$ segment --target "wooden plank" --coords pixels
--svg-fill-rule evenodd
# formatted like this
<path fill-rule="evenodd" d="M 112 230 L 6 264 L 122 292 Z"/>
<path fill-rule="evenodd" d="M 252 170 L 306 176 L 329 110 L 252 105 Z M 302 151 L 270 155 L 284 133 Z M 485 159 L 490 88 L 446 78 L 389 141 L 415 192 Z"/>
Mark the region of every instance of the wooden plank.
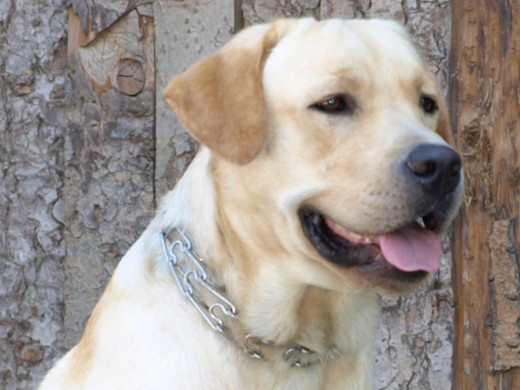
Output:
<path fill-rule="evenodd" d="M 452 54 L 452 102 L 458 146 L 463 155 L 466 179 L 465 208 L 455 234 L 454 270 L 457 301 L 456 322 L 455 374 L 453 388 L 458 389 L 520 389 L 520 366 L 519 341 L 520 337 L 519 256 L 518 243 L 520 239 L 519 219 L 520 179 L 518 146 L 520 142 L 520 54 L 519 50 L 520 24 L 512 22 L 520 17 L 520 5 L 518 1 L 499 0 L 491 2 L 483 0 L 461 0 L 452 3 L 453 11 Z"/>
<path fill-rule="evenodd" d="M 65 200 L 64 219 L 67 254 L 64 263 L 66 278 L 63 288 L 64 298 L 64 325 L 66 332 L 60 337 L 67 348 L 78 342 L 86 321 L 104 289 L 116 265 L 151 219 L 154 207 L 153 190 L 154 145 L 153 131 L 155 94 L 153 42 L 153 19 L 150 15 L 150 7 L 142 5 L 124 14 L 87 44 L 70 35 L 68 65 L 73 89 L 68 97 L 72 103 L 69 108 L 67 130 L 64 134 L 64 156 L 63 161 L 64 181 L 62 196 Z M 70 12 L 70 28 L 82 31 L 78 21 L 84 17 Z"/>
<path fill-rule="evenodd" d="M 84 46 L 95 38 L 95 34 L 91 31 L 86 31 L 82 28 L 81 21 L 79 16 L 72 7 L 69 7 L 68 12 L 68 26 L 67 30 L 68 34 L 67 39 L 67 54 L 71 54 L 74 50 L 81 46 Z"/>
<path fill-rule="evenodd" d="M 519 335 L 520 305 L 520 284 L 517 261 L 518 255 L 514 238 L 514 220 L 498 220 L 493 222 L 488 240 L 490 260 L 490 285 L 492 321 L 491 325 L 491 368 L 495 371 L 503 371 L 520 366 L 520 339 Z"/>
<path fill-rule="evenodd" d="M 157 151 L 155 177 L 156 191 L 156 196 L 159 197 L 172 188 L 182 174 L 193 157 L 196 147 L 196 143 L 185 131 L 173 113 L 164 103 L 160 96 L 162 91 L 172 76 L 183 71 L 197 60 L 215 51 L 230 39 L 234 30 L 235 16 L 235 5 L 233 0 L 211 0 L 199 1 L 189 0 L 179 1 L 159 0 L 154 2 L 156 49 L 157 94 L 156 109 L 156 145 Z"/>
<path fill-rule="evenodd" d="M 125 15 L 137 8 L 143 9 L 148 7 L 150 0 L 123 0 L 99 1 L 71 0 L 69 10 L 68 37 L 68 52 L 70 53 L 72 48 L 85 45 L 91 42 L 101 33 L 105 31 L 109 28 Z"/>

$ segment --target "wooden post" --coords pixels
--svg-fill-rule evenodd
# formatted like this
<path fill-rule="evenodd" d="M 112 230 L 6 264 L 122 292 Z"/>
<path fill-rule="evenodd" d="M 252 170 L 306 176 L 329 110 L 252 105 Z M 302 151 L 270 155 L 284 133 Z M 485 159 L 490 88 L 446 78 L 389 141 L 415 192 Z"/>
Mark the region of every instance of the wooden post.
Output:
<path fill-rule="evenodd" d="M 454 276 L 457 300 L 456 315 L 456 344 L 455 348 L 454 389 L 520 389 L 520 295 L 519 258 L 520 160 L 519 156 L 520 136 L 520 2 L 516 0 L 453 0 L 452 63 L 452 106 L 458 146 L 463 155 L 465 174 L 465 208 L 456 231 L 454 250 Z"/>
<path fill-rule="evenodd" d="M 66 250 L 63 263 L 65 278 L 61 290 L 64 295 L 63 325 L 65 330 L 59 338 L 67 348 L 76 343 L 83 332 L 84 325 L 105 287 L 117 263 L 146 226 L 153 215 L 154 201 L 153 177 L 155 156 L 153 123 L 154 118 L 155 79 L 153 14 L 151 5 L 146 3 L 130 9 L 123 7 L 117 14 L 99 4 L 76 1 L 78 7 L 69 9 L 68 74 L 72 87 L 67 97 L 69 101 L 65 124 L 62 168 L 64 185 L 60 188 Z"/>
<path fill-rule="evenodd" d="M 153 3 L 155 20 L 156 80 L 156 87 L 157 91 L 155 133 L 156 138 L 155 185 L 156 200 L 172 189 L 191 161 L 195 153 L 196 143 L 191 136 L 187 134 L 185 130 L 174 114 L 161 97 L 161 92 L 166 86 L 171 77 L 185 70 L 198 60 L 216 51 L 230 39 L 234 30 L 235 14 L 235 4 L 233 0 L 207 0 L 203 2 L 197 2 L 190 0 L 158 0 Z"/>

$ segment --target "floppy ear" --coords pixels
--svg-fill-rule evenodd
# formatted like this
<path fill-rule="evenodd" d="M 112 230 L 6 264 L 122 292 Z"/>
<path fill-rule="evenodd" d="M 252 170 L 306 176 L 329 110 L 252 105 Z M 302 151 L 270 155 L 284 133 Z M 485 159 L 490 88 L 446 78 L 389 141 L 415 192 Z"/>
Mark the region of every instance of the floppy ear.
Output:
<path fill-rule="evenodd" d="M 270 51 L 285 33 L 288 21 L 280 21 L 267 25 L 260 25 L 247 29 L 240 33 L 221 49 L 209 57 L 200 61 L 183 73 L 173 78 L 161 95 L 195 138 L 221 156 L 235 163 L 245 164 L 252 160 L 260 150 L 265 140 L 267 122 L 262 79 L 264 63 Z"/>

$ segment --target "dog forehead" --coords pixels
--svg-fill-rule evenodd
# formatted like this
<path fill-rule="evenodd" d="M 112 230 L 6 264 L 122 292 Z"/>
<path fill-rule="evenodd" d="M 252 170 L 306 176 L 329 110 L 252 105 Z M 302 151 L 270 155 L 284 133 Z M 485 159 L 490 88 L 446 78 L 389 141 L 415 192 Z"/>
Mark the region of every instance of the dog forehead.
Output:
<path fill-rule="evenodd" d="M 424 73 L 425 67 L 422 59 L 402 26 L 395 22 L 377 19 L 367 20 L 346 20 L 333 19 L 311 23 L 306 23 L 291 30 L 271 52 L 264 69 L 264 80 L 267 86 L 272 85 L 279 89 L 284 86 L 297 91 L 299 85 L 303 86 L 318 79 L 332 76 L 365 79 L 376 79 L 382 83 L 397 82 L 399 77 L 413 80 L 414 75 Z"/>
<path fill-rule="evenodd" d="M 310 63 L 315 58 L 325 55 L 327 60 L 332 59 L 365 58 L 369 61 L 378 60 L 391 60 L 399 62 L 413 64 L 421 63 L 422 61 L 403 26 L 393 21 L 377 19 L 363 20 L 350 20 L 331 19 L 312 23 L 301 23 L 290 31 L 273 50 L 271 56 L 273 60 L 278 59 L 282 61 L 291 60 L 306 60 Z"/>

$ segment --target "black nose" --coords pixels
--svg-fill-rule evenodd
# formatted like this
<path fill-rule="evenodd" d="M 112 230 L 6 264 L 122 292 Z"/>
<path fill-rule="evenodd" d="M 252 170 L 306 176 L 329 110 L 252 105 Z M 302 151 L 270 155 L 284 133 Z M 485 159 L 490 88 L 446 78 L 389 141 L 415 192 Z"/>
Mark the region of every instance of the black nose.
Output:
<path fill-rule="evenodd" d="M 405 162 L 404 169 L 426 192 L 438 195 L 444 195 L 453 191 L 459 183 L 461 168 L 461 159 L 457 152 L 449 147 L 443 145 L 429 144 L 421 144 L 414 148 L 408 156 Z"/>

